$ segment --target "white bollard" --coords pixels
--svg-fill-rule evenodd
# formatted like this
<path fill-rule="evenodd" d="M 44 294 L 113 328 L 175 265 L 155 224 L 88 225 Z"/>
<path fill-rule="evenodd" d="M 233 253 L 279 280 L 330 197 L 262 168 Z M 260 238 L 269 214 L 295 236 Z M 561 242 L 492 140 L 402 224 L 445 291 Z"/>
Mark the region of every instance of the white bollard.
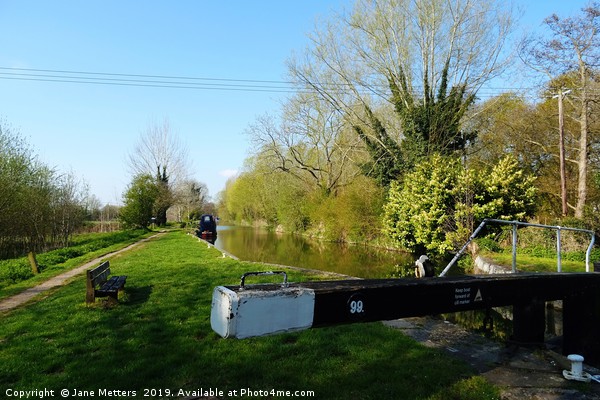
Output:
<path fill-rule="evenodd" d="M 572 362 L 571 367 L 571 374 L 575 376 L 581 376 L 583 371 L 583 365 L 584 357 L 581 356 L 576 354 L 572 354 L 568 356 L 568 359 Z"/>
<path fill-rule="evenodd" d="M 563 375 L 566 379 L 570 380 L 574 380 L 584 382 L 591 382 L 591 375 L 583 371 L 583 365 L 584 357 L 580 355 L 576 354 L 571 354 L 567 357 L 571 362 L 571 371 L 563 370 Z"/>

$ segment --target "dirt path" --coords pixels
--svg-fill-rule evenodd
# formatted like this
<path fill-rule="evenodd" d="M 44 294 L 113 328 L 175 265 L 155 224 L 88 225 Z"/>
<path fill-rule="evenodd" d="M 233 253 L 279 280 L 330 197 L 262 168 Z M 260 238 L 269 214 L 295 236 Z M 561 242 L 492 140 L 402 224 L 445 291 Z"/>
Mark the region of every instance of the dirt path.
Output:
<path fill-rule="evenodd" d="M 32 288 L 27 289 L 19 294 L 9 297 L 0 301 L 0 312 L 9 311 L 28 302 L 38 295 L 47 291 L 53 288 L 58 287 L 63 285 L 72 278 L 83 273 L 88 269 L 93 267 L 101 262 L 101 261 L 121 253 L 128 251 L 141 244 L 164 234 L 164 232 L 161 232 L 134 243 L 124 248 L 104 255 L 88 262 L 80 266 L 65 272 L 50 279 Z"/>

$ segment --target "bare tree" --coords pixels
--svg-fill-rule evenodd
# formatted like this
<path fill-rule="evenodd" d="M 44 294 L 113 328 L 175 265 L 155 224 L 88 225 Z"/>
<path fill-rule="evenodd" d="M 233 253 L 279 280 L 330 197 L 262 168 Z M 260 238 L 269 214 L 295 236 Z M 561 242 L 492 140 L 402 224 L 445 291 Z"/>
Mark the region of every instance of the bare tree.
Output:
<path fill-rule="evenodd" d="M 269 115 L 258 118 L 256 123 L 249 128 L 248 132 L 251 136 L 258 154 L 274 168 L 290 174 L 309 187 L 317 187 L 327 193 L 334 193 L 341 187 L 347 184 L 359 171 L 354 165 L 354 158 L 362 146 L 354 136 L 349 134 L 349 127 L 331 105 L 312 94 L 303 93 L 296 96 L 285 105 L 282 121 L 279 125 Z"/>
<path fill-rule="evenodd" d="M 80 226 L 85 218 L 85 201 L 89 194 L 89 187 L 85 181 L 77 178 L 72 171 L 56 178 L 56 183 L 52 195 L 53 241 L 62 246 L 67 246 L 75 230 Z"/>
<path fill-rule="evenodd" d="M 156 183 L 159 189 L 159 194 L 155 206 L 155 212 L 158 224 L 163 226 L 166 222 L 166 212 L 173 202 L 173 187 L 185 179 L 188 171 L 188 155 L 187 150 L 181 143 L 178 137 L 173 130 L 168 120 L 164 119 L 161 123 L 153 123 L 141 134 L 138 142 L 128 159 L 133 176 L 150 175 L 156 177 Z"/>
<path fill-rule="evenodd" d="M 187 175 L 189 166 L 187 149 L 181 142 L 178 136 L 171 126 L 169 120 L 165 118 L 162 122 L 158 122 L 150 123 L 146 130 L 141 133 L 138 141 L 135 147 L 128 157 L 129 165 L 133 176 L 144 174 L 157 175 L 157 170 L 166 171 L 169 182 L 173 184 L 185 179 Z"/>
<path fill-rule="evenodd" d="M 600 64 L 600 3 L 594 2 L 582 9 L 582 14 L 576 17 L 562 18 L 554 14 L 544 20 L 551 33 L 551 37 L 547 39 L 542 37 L 530 38 L 523 41 L 520 48 L 520 55 L 524 62 L 534 69 L 545 74 L 551 82 L 561 76 L 574 77 L 572 88 L 555 87 L 558 97 L 563 98 L 563 90 L 569 89 L 573 92 L 566 98 L 567 102 L 577 98 L 579 112 L 578 121 L 580 126 L 579 145 L 577 164 L 579 169 L 577 188 L 577 203 L 575 207 L 575 217 L 582 219 L 587 198 L 588 190 L 587 184 L 588 168 L 590 103 L 592 99 L 590 89 L 593 79 L 593 72 Z M 557 82 L 564 83 L 564 79 Z"/>
<path fill-rule="evenodd" d="M 100 232 L 111 232 L 120 229 L 120 224 L 118 219 L 120 207 L 111 204 L 107 204 L 100 209 L 100 217 L 99 215 L 100 223 Z"/>
<path fill-rule="evenodd" d="M 174 205 L 176 209 L 178 221 L 180 222 L 185 220 L 189 221 L 193 219 L 196 214 L 200 215 L 209 200 L 208 188 L 204 183 L 194 180 L 189 179 L 179 183 L 175 189 L 174 198 Z"/>
<path fill-rule="evenodd" d="M 339 15 L 335 20 L 323 22 L 311 38 L 313 42 L 303 58 L 289 61 L 289 72 L 301 87 L 315 91 L 339 110 L 351 121 L 369 149 L 375 162 L 381 162 L 389 165 L 380 170 L 381 175 L 396 168 L 392 165 L 406 159 L 398 151 L 408 152 L 411 147 L 421 151 L 430 151 L 429 143 L 434 144 L 436 152 L 463 146 L 467 141 L 459 127 L 459 123 L 480 87 L 503 71 L 509 59 L 501 58 L 503 46 L 513 27 L 512 10 L 504 2 L 468 0 L 357 0 L 352 13 Z M 384 103 L 390 103 L 394 107 L 401 122 L 403 138 L 391 133 L 375 111 Z M 407 149 L 399 148 L 397 139 L 413 141 Z M 390 176 L 380 176 L 379 181 L 389 181 Z"/>

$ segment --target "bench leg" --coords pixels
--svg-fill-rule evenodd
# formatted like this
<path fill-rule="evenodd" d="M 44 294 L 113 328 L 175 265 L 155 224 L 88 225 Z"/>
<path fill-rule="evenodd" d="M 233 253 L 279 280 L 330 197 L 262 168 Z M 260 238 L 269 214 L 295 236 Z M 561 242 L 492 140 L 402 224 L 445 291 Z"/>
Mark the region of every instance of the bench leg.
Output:
<path fill-rule="evenodd" d="M 91 304 L 95 302 L 95 293 L 93 289 L 91 291 L 89 290 L 86 291 L 86 304 Z"/>

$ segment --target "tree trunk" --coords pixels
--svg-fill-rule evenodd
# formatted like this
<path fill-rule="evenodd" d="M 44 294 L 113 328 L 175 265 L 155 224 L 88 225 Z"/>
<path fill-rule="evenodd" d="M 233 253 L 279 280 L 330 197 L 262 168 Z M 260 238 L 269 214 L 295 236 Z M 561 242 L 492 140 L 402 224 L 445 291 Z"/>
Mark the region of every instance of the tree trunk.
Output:
<path fill-rule="evenodd" d="M 564 129 L 563 92 L 561 88 L 558 95 L 559 126 L 559 141 L 560 175 L 561 196 L 562 204 L 562 216 L 566 218 L 568 211 L 566 178 L 565 157 L 564 134 Z"/>
<path fill-rule="evenodd" d="M 583 116 L 581 127 L 581 132 L 579 153 L 578 166 L 579 173 L 578 180 L 578 195 L 575 213 L 575 218 L 583 218 L 584 208 L 586 204 L 587 192 L 587 165 L 588 161 L 587 152 L 587 138 L 588 134 L 587 129 L 587 116 Z"/>
<path fill-rule="evenodd" d="M 580 133 L 579 147 L 578 168 L 579 172 L 578 181 L 577 202 L 575 212 L 575 217 L 580 219 L 583 218 L 587 195 L 587 175 L 588 153 L 588 109 L 587 86 L 586 71 L 584 66 L 581 75 L 582 90 L 581 97 L 581 104 Z"/>

